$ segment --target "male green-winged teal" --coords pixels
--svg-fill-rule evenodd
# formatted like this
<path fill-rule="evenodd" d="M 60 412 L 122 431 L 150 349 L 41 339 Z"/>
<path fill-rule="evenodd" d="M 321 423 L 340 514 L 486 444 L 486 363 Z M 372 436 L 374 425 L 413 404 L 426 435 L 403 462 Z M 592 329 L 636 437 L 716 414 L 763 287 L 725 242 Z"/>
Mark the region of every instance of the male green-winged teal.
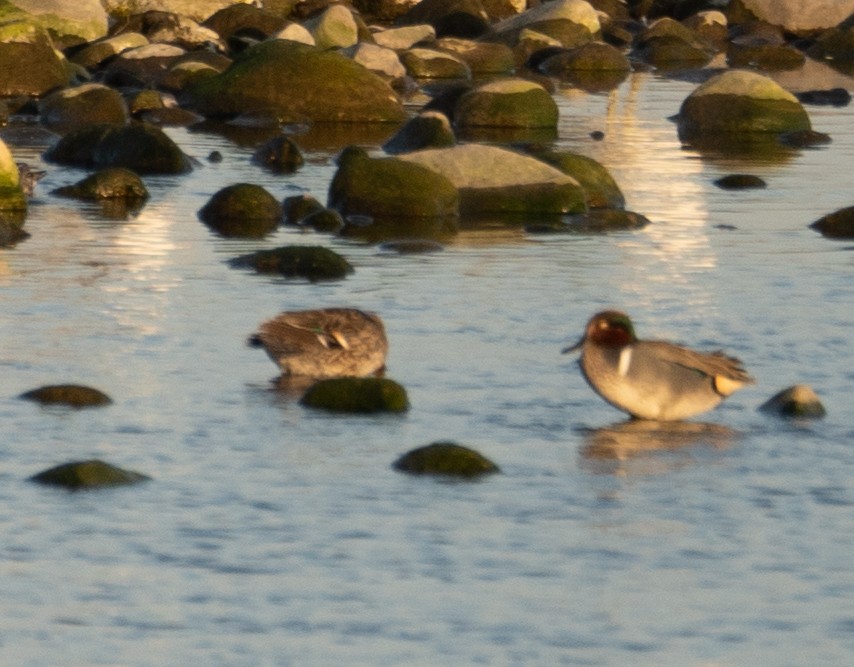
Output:
<path fill-rule="evenodd" d="M 259 330 L 249 338 L 249 344 L 256 347 L 263 347 L 272 360 L 280 366 L 283 375 L 322 378 L 350 376 L 366 376 L 378 373 L 384 368 L 388 344 L 383 324 L 378 315 L 352 308 L 328 308 L 322 309 L 284 312 L 260 325 Z"/>
<path fill-rule="evenodd" d="M 663 341 L 638 340 L 629 316 L 613 309 L 595 314 L 588 322 L 584 335 L 578 343 L 564 349 L 563 354 L 581 349 L 580 367 L 587 382 L 607 402 L 637 418 L 664 421 L 684 419 L 712 409 L 728 396 L 753 380 L 744 369 L 741 362 L 720 352 L 704 353 Z"/>

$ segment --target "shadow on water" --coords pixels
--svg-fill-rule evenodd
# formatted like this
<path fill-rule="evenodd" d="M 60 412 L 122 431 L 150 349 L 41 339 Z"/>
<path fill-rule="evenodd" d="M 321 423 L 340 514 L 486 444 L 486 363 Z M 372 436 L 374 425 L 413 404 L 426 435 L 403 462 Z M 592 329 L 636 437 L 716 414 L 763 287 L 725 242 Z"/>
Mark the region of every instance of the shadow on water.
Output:
<path fill-rule="evenodd" d="M 583 433 L 584 441 L 580 449 L 581 468 L 594 474 L 631 475 L 642 475 L 666 473 L 684 467 L 693 461 L 698 447 L 706 447 L 716 450 L 727 450 L 739 436 L 738 432 L 723 425 L 699 422 L 660 422 L 644 420 L 631 420 L 600 428 L 587 430 Z"/>

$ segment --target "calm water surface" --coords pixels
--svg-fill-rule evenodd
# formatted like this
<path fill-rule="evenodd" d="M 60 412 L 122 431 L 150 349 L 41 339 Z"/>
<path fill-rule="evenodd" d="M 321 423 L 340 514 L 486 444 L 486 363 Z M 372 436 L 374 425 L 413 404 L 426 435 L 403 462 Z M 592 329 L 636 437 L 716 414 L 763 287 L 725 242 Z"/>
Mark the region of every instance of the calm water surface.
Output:
<path fill-rule="evenodd" d="M 85 205 L 51 196 L 51 189 L 81 179 L 84 172 L 49 166 L 26 221 L 33 238 L 0 253 L 0 414 L 4 435 L 0 449 L 0 663 L 11 665 L 626 665 L 842 665 L 854 659 L 854 424 L 851 413 L 854 256 L 848 243 L 825 240 L 806 226 L 822 215 L 853 203 L 854 108 L 809 107 L 815 129 L 832 134 L 833 144 L 771 160 L 706 157 L 680 146 L 670 120 L 694 85 L 641 74 L 604 96 L 561 90 L 559 146 L 592 156 L 610 168 L 632 208 L 653 220 L 644 230 L 606 235 L 533 236 L 516 227 L 464 229 L 441 253 L 401 257 L 364 244 L 284 229 L 261 241 L 219 239 L 195 215 L 216 189 L 238 181 L 258 182 L 279 197 L 308 191 L 324 201 L 338 145 L 311 145 L 306 166 L 294 176 L 274 176 L 248 163 L 254 145 L 203 132 L 169 128 L 170 136 L 205 165 L 183 178 L 146 178 L 152 197 L 136 217 L 114 221 Z M 631 425 L 590 391 L 561 347 L 577 339 L 589 315 L 606 305 L 627 309 L 641 334 L 729 351 L 742 358 L 759 382 L 688 426 L 650 432 Z M 387 374 L 407 387 L 413 408 L 405 416 L 351 417 L 312 413 L 270 388 L 277 371 L 264 354 L 243 345 L 256 324 L 281 310 L 343 304 L 377 310 L 384 317 L 392 343 Z M 325 244 L 348 257 L 357 271 L 345 281 L 311 285 L 232 270 L 225 261 L 236 254 L 291 243 Z M 472 485 L 408 478 L 389 468 L 402 451 L 447 438 L 475 447 L 501 465 L 503 474 Z M 25 478 L 62 461 L 92 457 L 149 474 L 154 481 L 128 489 L 72 494 L 31 485 Z M 758 414 L 755 408 L 777 390 L 799 381 L 816 387 L 829 412 L 822 422 L 786 423 Z M 75 412 L 45 409 L 16 398 L 23 391 L 58 381 L 98 386 L 116 400 L 109 408 Z M 46 140 L 11 127 L 2 133 L 17 159 L 39 164 Z M 711 182 L 733 171 L 757 174 L 769 183 L 765 190 L 725 192 Z M 224 152 L 220 165 L 203 161 L 211 149 Z"/>

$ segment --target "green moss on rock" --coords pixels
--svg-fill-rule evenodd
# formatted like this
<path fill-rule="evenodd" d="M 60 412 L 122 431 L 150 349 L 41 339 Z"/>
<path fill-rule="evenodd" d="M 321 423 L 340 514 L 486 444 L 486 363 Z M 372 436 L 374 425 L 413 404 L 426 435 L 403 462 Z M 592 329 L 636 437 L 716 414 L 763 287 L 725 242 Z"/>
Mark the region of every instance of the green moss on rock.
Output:
<path fill-rule="evenodd" d="M 71 462 L 54 467 L 32 476 L 30 480 L 39 484 L 63 487 L 72 491 L 129 485 L 149 480 L 148 476 L 132 471 L 122 469 L 97 459 Z"/>
<path fill-rule="evenodd" d="M 556 127 L 559 114 L 556 102 L 546 89 L 536 83 L 521 79 L 508 79 L 484 84 L 465 93 L 461 96 L 454 110 L 454 123 L 460 127 L 522 127 L 527 128 Z"/>
<path fill-rule="evenodd" d="M 606 208 L 621 209 L 625 204 L 625 198 L 616 182 L 606 168 L 595 160 L 586 156 L 566 151 L 543 150 L 534 148 L 531 152 L 537 158 L 553 166 L 578 181 L 584 191 L 585 200 L 588 208 Z"/>
<path fill-rule="evenodd" d="M 309 388 L 300 401 L 303 406 L 338 412 L 357 413 L 404 412 L 410 407 L 405 389 L 399 384 L 391 379 L 370 377 L 347 377 L 320 380 Z"/>
<path fill-rule="evenodd" d="M 287 246 L 279 248 L 259 251 L 230 260 L 231 266 L 238 268 L 251 268 L 260 273 L 274 273 L 289 277 L 303 277 L 312 281 L 340 279 L 353 272 L 353 267 L 345 258 L 330 249 L 320 246 Z"/>
<path fill-rule="evenodd" d="M 434 475 L 467 478 L 473 478 L 488 474 L 500 472 L 499 467 L 491 461 L 476 451 L 452 442 L 438 442 L 412 450 L 402 456 L 394 462 L 393 468 L 399 471 L 416 475 Z"/>
<path fill-rule="evenodd" d="M 114 167 L 100 170 L 72 185 L 60 187 L 54 190 L 54 194 L 69 197 L 88 200 L 119 199 L 132 200 L 144 200 L 150 195 L 142 180 L 134 171 L 121 167 Z"/>
<path fill-rule="evenodd" d="M 28 391 L 20 395 L 20 398 L 37 402 L 43 405 L 60 405 L 74 408 L 95 407 L 105 406 L 111 404 L 112 400 L 109 396 L 97 389 L 86 386 L 74 384 L 60 384 L 58 385 L 48 385 Z"/>

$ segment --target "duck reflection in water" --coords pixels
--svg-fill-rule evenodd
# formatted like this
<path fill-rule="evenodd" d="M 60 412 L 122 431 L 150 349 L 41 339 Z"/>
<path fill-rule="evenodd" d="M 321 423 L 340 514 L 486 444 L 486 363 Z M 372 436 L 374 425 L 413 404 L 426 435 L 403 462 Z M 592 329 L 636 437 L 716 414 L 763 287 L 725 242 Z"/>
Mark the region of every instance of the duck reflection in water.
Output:
<path fill-rule="evenodd" d="M 684 467 L 696 459 L 697 448 L 706 447 L 715 450 L 728 449 L 738 437 L 738 432 L 726 426 L 710 423 L 673 421 L 665 422 L 634 419 L 605 427 L 585 430 L 583 444 L 580 450 L 583 468 L 595 473 L 624 475 L 661 473 Z"/>

